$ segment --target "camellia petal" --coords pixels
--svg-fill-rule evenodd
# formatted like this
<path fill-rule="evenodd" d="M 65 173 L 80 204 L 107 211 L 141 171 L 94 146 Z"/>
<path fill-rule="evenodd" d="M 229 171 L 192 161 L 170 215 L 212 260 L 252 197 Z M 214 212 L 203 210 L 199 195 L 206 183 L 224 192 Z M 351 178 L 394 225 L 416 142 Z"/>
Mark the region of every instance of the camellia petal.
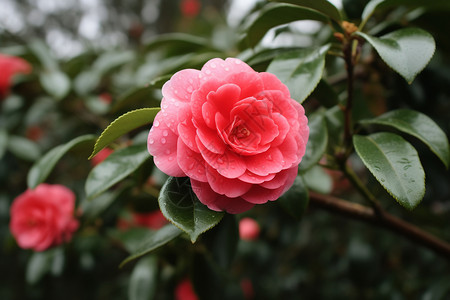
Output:
<path fill-rule="evenodd" d="M 213 190 L 217 193 L 232 198 L 238 197 L 246 193 L 253 186 L 250 183 L 244 182 L 237 178 L 233 179 L 229 179 L 225 177 L 218 173 L 215 169 L 208 165 L 206 168 L 206 171 L 208 182 Z"/>

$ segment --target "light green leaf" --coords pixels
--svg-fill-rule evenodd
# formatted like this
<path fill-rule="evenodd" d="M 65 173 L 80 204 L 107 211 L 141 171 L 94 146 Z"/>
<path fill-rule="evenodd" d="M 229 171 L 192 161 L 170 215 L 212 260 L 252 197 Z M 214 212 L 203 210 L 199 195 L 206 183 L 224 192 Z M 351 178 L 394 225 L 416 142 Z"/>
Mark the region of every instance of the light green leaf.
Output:
<path fill-rule="evenodd" d="M 9 136 L 7 146 L 9 151 L 19 158 L 29 161 L 33 162 L 40 158 L 41 154 L 41 150 L 39 146 L 34 142 L 30 140 L 23 137 L 17 136 Z"/>
<path fill-rule="evenodd" d="M 312 190 L 324 194 L 328 194 L 332 192 L 333 186 L 333 180 L 330 175 L 326 172 L 324 168 L 318 165 L 315 165 L 304 173 L 302 176 L 304 183 L 308 188 Z"/>
<path fill-rule="evenodd" d="M 85 96 L 91 93 L 96 89 L 99 84 L 101 80 L 101 75 L 98 71 L 92 70 L 87 70 L 80 73 L 75 77 L 74 84 L 74 90 L 80 95 Z"/>
<path fill-rule="evenodd" d="M 48 94 L 52 96 L 56 99 L 59 100 L 65 97 L 69 93 L 71 84 L 68 76 L 64 73 L 58 70 L 45 70 L 39 75 L 40 81 L 42 86 Z"/>
<path fill-rule="evenodd" d="M 110 155 L 101 163 L 94 168 L 88 175 L 85 186 L 86 197 L 89 199 L 93 199 L 132 173 L 148 159 L 150 158 L 146 144 L 142 144 L 140 145 L 135 145 L 115 151 Z"/>
<path fill-rule="evenodd" d="M 51 51 L 48 47 L 43 41 L 39 40 L 35 40 L 30 43 L 29 44 L 29 48 L 31 52 L 38 60 L 45 69 L 58 69 L 58 64 L 55 57 L 51 52 Z"/>
<path fill-rule="evenodd" d="M 413 110 L 405 109 L 399 109 L 384 114 L 374 119 L 359 121 L 363 124 L 373 124 L 389 126 L 403 132 L 411 135 L 417 138 L 427 145 L 437 156 L 444 164 L 448 169 L 450 162 L 450 154 L 449 143 L 446 135 L 438 125 L 430 118 L 424 114 Z"/>
<path fill-rule="evenodd" d="M 175 225 L 189 235 L 192 243 L 196 241 L 199 235 L 217 225 L 224 215 L 224 213 L 213 211 L 209 209 L 199 201 L 192 189 L 189 178 L 170 177 L 162 187 L 158 201 L 161 210 L 164 216 Z"/>
<path fill-rule="evenodd" d="M 313 166 L 320 161 L 326 149 L 328 142 L 328 132 L 326 124 L 324 117 L 320 115 L 316 115 L 310 119 L 308 126 L 309 126 L 310 130 L 309 138 L 306 147 L 305 153 L 299 166 L 299 171 L 303 172 L 309 169 Z"/>
<path fill-rule="evenodd" d="M 29 284 L 34 284 L 38 283 L 43 276 L 50 272 L 54 275 L 60 275 L 63 269 L 64 263 L 64 253 L 62 248 L 58 247 L 41 252 L 34 252 L 31 256 L 28 262 L 26 269 L 26 282 Z"/>
<path fill-rule="evenodd" d="M 340 13 L 338 9 L 330 2 L 326 0 L 273 0 L 271 1 L 278 2 L 288 3 L 316 10 L 326 15 L 337 22 L 341 22 L 342 18 Z"/>
<path fill-rule="evenodd" d="M 330 21 L 327 16 L 315 10 L 289 4 L 270 4 L 265 6 L 258 17 L 252 23 L 247 30 L 246 39 L 249 47 L 253 47 L 262 39 L 269 29 L 281 25 L 296 21 L 305 20 L 314 20 L 326 23 Z"/>
<path fill-rule="evenodd" d="M 412 82 L 419 72 L 423 70 L 433 56 L 435 49 L 435 42 L 432 36 L 427 32 L 421 29 L 415 28 L 404 28 L 385 35 L 379 38 L 360 32 L 356 33 L 361 36 L 373 46 L 385 63 L 407 80 L 408 84 Z"/>
<path fill-rule="evenodd" d="M 58 146 L 54 148 L 48 152 L 40 159 L 33 165 L 28 174 L 27 181 L 28 187 L 32 189 L 36 187 L 40 183 L 44 182 L 56 164 L 61 158 L 65 154 L 70 150 L 76 146 L 87 143 L 93 144 L 95 140 L 95 135 L 85 135 L 74 139 L 65 144 Z"/>
<path fill-rule="evenodd" d="M 135 54 L 131 51 L 114 51 L 112 52 L 105 52 L 94 62 L 93 67 L 100 75 L 103 75 L 111 70 L 131 61 L 135 58 Z"/>
<path fill-rule="evenodd" d="M 301 219 L 307 208 L 309 203 L 309 193 L 306 185 L 304 181 L 301 176 L 297 176 L 292 187 L 279 198 L 278 201 L 283 209 L 292 216 L 297 219 Z"/>
<path fill-rule="evenodd" d="M 425 193 L 425 174 L 419 159 L 417 152 L 412 145 L 399 136 L 392 133 L 383 132 L 365 136 L 355 135 L 353 138 L 355 149 L 365 165 L 378 181 L 401 205 L 410 210 L 416 207 L 422 199 Z"/>
<path fill-rule="evenodd" d="M 158 271 L 158 259 L 154 256 L 148 256 L 141 259 L 134 267 L 130 277 L 128 292 L 128 299 L 133 300 L 142 300 L 153 299 L 156 291 L 158 279 L 157 275 Z"/>
<path fill-rule="evenodd" d="M 148 239 L 144 240 L 141 246 L 137 249 L 135 253 L 134 253 L 128 257 L 120 264 L 120 268 L 124 266 L 127 263 L 142 256 L 147 254 L 156 249 L 166 244 L 181 234 L 181 230 L 172 224 L 168 224 L 157 231 L 149 235 Z"/>
<path fill-rule="evenodd" d="M 95 145 L 92 153 L 89 158 L 90 159 L 94 156 L 101 150 L 115 140 L 126 133 L 137 128 L 150 123 L 153 121 L 156 115 L 160 110 L 160 108 L 144 108 L 131 111 L 119 117 L 115 120 L 103 131 L 101 135 L 98 139 Z"/>
<path fill-rule="evenodd" d="M 318 49 L 302 49 L 282 54 L 275 58 L 270 64 L 267 70 L 267 72 L 275 74 L 289 89 L 292 98 L 301 103 L 308 97 L 315 88 L 321 79 L 325 63 L 325 56 L 330 46 L 331 45 L 326 45 Z"/>

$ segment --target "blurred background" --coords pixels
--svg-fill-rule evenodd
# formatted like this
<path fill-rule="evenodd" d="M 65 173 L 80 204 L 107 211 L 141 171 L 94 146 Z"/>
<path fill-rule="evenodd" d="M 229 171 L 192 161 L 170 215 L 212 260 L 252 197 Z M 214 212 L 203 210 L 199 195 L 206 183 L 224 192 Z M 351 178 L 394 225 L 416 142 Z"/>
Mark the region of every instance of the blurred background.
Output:
<path fill-rule="evenodd" d="M 253 56 L 267 49 L 317 46 L 333 39 L 331 29 L 314 21 L 303 21 L 277 27 L 269 32 L 254 51 L 241 45 L 242 34 L 266 1 L 244 0 L 0 0 L 0 53 L 21 57 L 32 65 L 32 73 L 15 77 L 10 93 L 2 99 L 0 116 L 0 299 L 125 299 L 130 296 L 130 277 L 137 276 L 134 262 L 119 270 L 118 265 L 145 234 L 141 228 L 148 226 L 133 219 L 133 212 L 146 213 L 157 209 L 156 197 L 130 186 L 160 187 L 166 178 L 147 162 L 103 200 L 106 205 L 82 217 L 83 227 L 69 246 L 41 254 L 18 248 L 8 229 L 10 203 L 27 188 L 27 175 L 33 164 L 49 150 L 84 134 L 100 134 L 115 118 L 132 109 L 159 106 L 161 85 L 175 72 L 184 68 L 200 68 L 210 57 L 240 57 L 262 72 L 274 56 Z M 309 207 L 301 221 L 291 218 L 273 202 L 245 214 L 257 221 L 261 229 L 257 239 L 235 241 L 236 251 L 228 265 L 226 274 L 219 274 L 200 253 L 202 248 L 227 248 L 218 238 L 224 228 L 237 232 L 235 221 L 227 220 L 204 236 L 198 246 L 180 238 L 157 252 L 159 270 L 153 299 L 176 299 L 174 292 L 179 282 L 189 276 L 205 299 L 366 299 L 450 299 L 450 266 L 449 261 L 403 238 L 383 230 Z M 436 38 L 437 50 L 430 64 L 410 86 L 392 72 L 367 48 L 358 73 L 357 98 L 370 100 L 356 110 L 360 117 L 376 115 L 395 108 L 406 107 L 426 113 L 450 136 L 450 48 L 448 11 L 426 12 L 396 7 L 376 14 L 366 26 L 377 34 L 405 26 L 418 26 L 430 32 Z M 408 212 L 394 202 L 370 176 L 367 180 L 388 211 L 446 240 L 450 241 L 450 174 L 430 151 L 416 140 L 411 140 L 418 149 L 427 175 L 427 195 L 416 210 Z M 84 180 L 93 166 L 86 158 L 93 148 L 85 147 L 65 155 L 49 176 L 48 182 L 64 184 L 76 192 L 79 207 L 89 208 L 84 198 Z M 320 172 L 310 181 L 310 187 L 348 199 L 359 199 L 340 174 Z M 327 78 L 341 99 L 345 85 L 339 70 L 343 70 L 343 63 L 331 58 L 327 63 Z M 367 0 L 331 1 L 351 20 L 358 21 Z M 133 132 L 119 141 L 115 146 L 146 143 L 147 128 Z M 304 104 L 309 115 L 316 110 L 324 94 L 314 93 Z"/>

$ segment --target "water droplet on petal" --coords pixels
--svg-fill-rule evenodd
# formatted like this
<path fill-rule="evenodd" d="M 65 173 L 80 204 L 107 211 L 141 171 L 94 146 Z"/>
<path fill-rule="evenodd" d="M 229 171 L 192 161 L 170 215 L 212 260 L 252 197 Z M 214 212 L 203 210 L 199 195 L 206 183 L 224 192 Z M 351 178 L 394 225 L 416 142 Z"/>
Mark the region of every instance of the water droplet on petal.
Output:
<path fill-rule="evenodd" d="M 166 154 L 170 154 L 171 152 L 171 150 L 170 149 L 166 149 L 165 152 Z"/>
<path fill-rule="evenodd" d="M 178 94 L 178 90 L 175 90 L 174 93 L 177 94 Z"/>
<path fill-rule="evenodd" d="M 164 130 L 162 134 L 163 134 L 163 136 L 167 137 L 168 135 L 168 131 L 166 130 Z"/>
<path fill-rule="evenodd" d="M 266 158 L 266 159 L 270 161 L 274 159 L 272 157 L 270 153 Z"/>
<path fill-rule="evenodd" d="M 229 71 L 229 68 L 227 67 L 225 67 L 225 71 Z"/>
<path fill-rule="evenodd" d="M 160 124 L 158 120 L 156 120 L 153 122 L 153 126 L 155 127 L 158 127 Z"/>
<path fill-rule="evenodd" d="M 211 66 L 212 68 L 216 68 L 216 64 L 214 63 L 212 63 Z"/>
<path fill-rule="evenodd" d="M 161 143 L 164 144 L 166 143 L 166 139 L 165 138 L 161 138 Z"/>
<path fill-rule="evenodd" d="M 148 140 L 149 144 L 154 144 L 154 139 L 150 138 L 152 139 L 149 139 L 149 142 Z"/>
<path fill-rule="evenodd" d="M 192 93 L 193 90 L 192 86 L 188 86 L 187 88 L 187 92 Z"/>
<path fill-rule="evenodd" d="M 206 74 L 210 75 L 211 73 L 211 71 L 207 69 L 205 72 Z"/>
<path fill-rule="evenodd" d="M 240 63 L 241 65 L 241 61 L 239 60 L 235 60 L 235 64 L 239 65 Z"/>
<path fill-rule="evenodd" d="M 173 161 L 173 157 L 171 155 L 168 159 L 169 161 Z"/>

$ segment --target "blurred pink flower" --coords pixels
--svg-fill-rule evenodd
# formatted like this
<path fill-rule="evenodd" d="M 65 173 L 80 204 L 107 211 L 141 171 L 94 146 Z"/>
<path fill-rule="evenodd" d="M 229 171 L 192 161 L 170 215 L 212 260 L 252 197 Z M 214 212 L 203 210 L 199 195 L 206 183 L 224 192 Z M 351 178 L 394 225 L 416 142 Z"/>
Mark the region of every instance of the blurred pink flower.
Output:
<path fill-rule="evenodd" d="M 187 279 L 182 280 L 177 286 L 175 290 L 175 300 L 198 300 L 198 298 L 194 291 L 191 282 Z"/>
<path fill-rule="evenodd" d="M 146 213 L 134 213 L 132 214 L 133 222 L 132 224 L 149 228 L 155 230 L 159 229 L 168 223 L 168 221 L 164 216 L 160 210 L 157 210 L 152 212 Z"/>
<path fill-rule="evenodd" d="M 244 299 L 249 300 L 254 298 L 254 290 L 252 282 L 249 278 L 245 278 L 241 280 L 240 284 L 244 295 Z"/>
<path fill-rule="evenodd" d="M 30 73 L 32 69 L 31 65 L 26 61 L 22 58 L 0 54 L 0 99 L 5 98 L 9 93 L 11 84 L 11 80 L 14 75 L 19 73 L 26 74 Z"/>
<path fill-rule="evenodd" d="M 98 165 L 99 164 L 103 161 L 112 153 L 113 153 L 113 150 L 109 148 L 103 148 L 100 152 L 95 155 L 91 160 L 91 164 L 94 166 Z"/>
<path fill-rule="evenodd" d="M 256 240 L 259 236 L 260 231 L 260 227 L 259 225 L 254 219 L 246 217 L 246 218 L 241 219 L 239 223 L 239 234 L 241 239 L 246 240 Z"/>
<path fill-rule="evenodd" d="M 41 184 L 33 190 L 29 189 L 17 197 L 13 202 L 10 211 L 11 218 L 10 223 L 10 229 L 18 244 L 21 248 L 28 249 L 32 249 L 36 251 L 43 251 L 53 246 L 69 241 L 79 225 L 78 221 L 74 218 L 75 196 L 73 192 L 67 188 L 61 185 Z"/>
<path fill-rule="evenodd" d="M 112 100 L 112 96 L 110 94 L 105 92 L 105 93 L 100 94 L 99 96 L 100 100 L 107 104 L 111 104 Z"/>
<path fill-rule="evenodd" d="M 181 11 L 183 15 L 183 16 L 187 17 L 192 18 L 196 17 L 199 13 L 201 8 L 201 4 L 199 0 L 182 0 L 180 5 L 181 7 Z"/>
<path fill-rule="evenodd" d="M 176 73 L 162 88 L 163 98 L 161 104 L 162 108 L 155 118 L 148 137 L 148 148 L 157 167 L 168 175 L 178 177 L 189 177 L 193 190 L 201 202 L 213 210 L 240 213 L 250 209 L 256 204 L 261 204 L 278 199 L 285 191 L 291 187 L 297 174 L 298 166 L 304 154 L 309 134 L 309 129 L 303 107 L 290 97 L 289 89 L 272 74 L 264 72 L 258 73 L 242 61 L 232 58 L 224 60 L 216 58 L 207 62 L 201 70 L 186 69 Z"/>

